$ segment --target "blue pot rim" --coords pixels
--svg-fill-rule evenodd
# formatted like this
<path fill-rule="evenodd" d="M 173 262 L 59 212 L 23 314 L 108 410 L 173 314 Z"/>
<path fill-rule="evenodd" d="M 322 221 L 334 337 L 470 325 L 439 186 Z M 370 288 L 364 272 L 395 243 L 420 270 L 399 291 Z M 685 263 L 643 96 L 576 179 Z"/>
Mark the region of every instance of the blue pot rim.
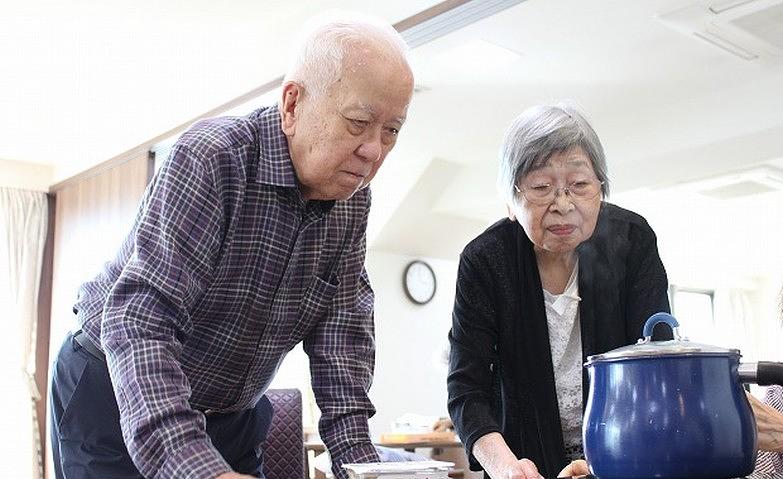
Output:
<path fill-rule="evenodd" d="M 602 354 L 593 355 L 589 356 L 584 364 L 584 367 L 602 363 L 609 363 L 639 360 L 643 359 L 648 360 L 668 359 L 697 358 L 717 357 L 724 358 L 735 358 L 739 359 L 741 356 L 739 350 L 733 349 L 726 352 L 705 352 L 701 351 L 685 352 L 647 352 L 639 351 L 638 354 L 618 355 L 611 355 L 614 351 Z"/>

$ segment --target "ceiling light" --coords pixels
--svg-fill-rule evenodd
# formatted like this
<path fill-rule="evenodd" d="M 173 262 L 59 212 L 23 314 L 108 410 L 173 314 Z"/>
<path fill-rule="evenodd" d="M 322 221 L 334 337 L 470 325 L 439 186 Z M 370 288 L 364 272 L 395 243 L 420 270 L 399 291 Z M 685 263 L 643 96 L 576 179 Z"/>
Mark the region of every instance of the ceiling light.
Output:
<path fill-rule="evenodd" d="M 763 193 L 778 191 L 783 191 L 783 170 L 769 165 L 764 165 L 736 171 L 708 178 L 678 183 L 673 188 L 706 196 L 717 199 L 731 199 Z"/>
<path fill-rule="evenodd" d="M 669 27 L 693 38 L 697 38 L 747 61 L 760 58 L 771 59 L 775 57 L 783 57 L 783 0 L 734 0 L 719 2 L 711 2 L 703 0 L 657 16 L 657 19 Z"/>
<path fill-rule="evenodd" d="M 394 25 L 401 34 L 411 48 L 416 47 L 436 39 L 449 33 L 523 2 L 524 0 L 473 0 L 451 1 L 447 0 Z"/>
<path fill-rule="evenodd" d="M 481 39 L 473 39 L 449 49 L 438 55 L 436 59 L 442 69 L 449 69 L 460 68 L 475 72 L 498 71 L 497 69 L 506 70 L 509 65 L 521 58 L 519 53 Z"/>
<path fill-rule="evenodd" d="M 731 0 L 722 2 L 714 3 L 709 6 L 710 11 L 716 14 L 719 14 L 723 12 L 743 5 L 749 3 L 756 1 L 757 0 Z"/>
<path fill-rule="evenodd" d="M 700 39 L 720 48 L 728 52 L 745 60 L 752 60 L 758 58 L 758 56 L 727 40 L 709 31 L 704 31 L 700 32 L 693 32 L 693 35 Z"/>

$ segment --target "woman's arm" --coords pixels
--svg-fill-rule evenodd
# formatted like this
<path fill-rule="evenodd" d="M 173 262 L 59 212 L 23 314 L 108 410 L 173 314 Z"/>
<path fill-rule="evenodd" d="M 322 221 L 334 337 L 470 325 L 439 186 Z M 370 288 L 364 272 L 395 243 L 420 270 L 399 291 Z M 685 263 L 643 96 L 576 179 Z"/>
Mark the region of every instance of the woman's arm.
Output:
<path fill-rule="evenodd" d="M 497 330 L 495 322 L 495 310 L 491 294 L 492 285 L 485 271 L 487 267 L 470 254 L 463 253 L 459 266 L 452 327 L 449 333 L 450 350 L 449 371 L 447 379 L 448 397 L 448 409 L 456 431 L 465 445 L 469 458 L 476 459 L 471 454 L 475 441 L 487 434 L 502 431 L 496 419 L 494 382 L 498 364 L 497 343 Z"/>

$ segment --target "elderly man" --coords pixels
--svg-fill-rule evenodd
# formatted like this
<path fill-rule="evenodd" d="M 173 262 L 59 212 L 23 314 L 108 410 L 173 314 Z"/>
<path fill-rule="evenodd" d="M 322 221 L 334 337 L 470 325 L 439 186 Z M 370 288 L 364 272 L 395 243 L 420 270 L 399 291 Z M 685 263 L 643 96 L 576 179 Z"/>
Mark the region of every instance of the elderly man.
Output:
<path fill-rule="evenodd" d="M 327 23 L 311 32 L 286 76 L 278 106 L 262 108 L 245 117 L 202 120 L 183 135 L 145 193 L 134 225 L 117 256 L 93 279 L 82 286 L 75 308 L 81 329 L 67 338 L 57 358 L 52 383 L 52 438 L 57 478 L 221 478 L 263 477 L 259 448 L 270 420 L 270 404 L 262 397 L 284 356 L 301 340 L 310 358 L 313 390 L 322 412 L 320 433 L 332 456 L 336 477 L 345 477 L 341 464 L 378 460 L 370 440 L 367 419 L 375 412 L 367 395 L 374 367 L 373 295 L 364 266 L 370 193 L 367 187 L 396 141 L 412 94 L 413 80 L 404 42 L 391 27 L 364 20 Z"/>

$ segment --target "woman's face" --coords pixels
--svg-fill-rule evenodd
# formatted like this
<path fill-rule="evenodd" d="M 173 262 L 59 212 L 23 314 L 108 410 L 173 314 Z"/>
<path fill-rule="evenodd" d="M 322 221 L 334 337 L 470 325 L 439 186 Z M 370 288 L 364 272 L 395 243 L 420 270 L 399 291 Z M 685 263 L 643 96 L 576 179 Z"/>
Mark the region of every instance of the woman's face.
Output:
<path fill-rule="evenodd" d="M 591 198 L 575 198 L 572 194 L 565 194 L 564 188 L 579 182 L 598 182 L 591 160 L 582 148 L 578 146 L 565 151 L 552 154 L 542 166 L 533 170 L 521 178 L 517 186 L 522 192 L 517 193 L 517 201 L 515 205 L 509 205 L 509 217 L 518 221 L 537 250 L 560 254 L 570 253 L 581 243 L 591 237 L 595 228 L 602 198 L 600 193 Z M 552 185 L 556 190 L 554 199 L 545 204 L 540 204 L 529 201 L 524 192 L 547 184 Z"/>

